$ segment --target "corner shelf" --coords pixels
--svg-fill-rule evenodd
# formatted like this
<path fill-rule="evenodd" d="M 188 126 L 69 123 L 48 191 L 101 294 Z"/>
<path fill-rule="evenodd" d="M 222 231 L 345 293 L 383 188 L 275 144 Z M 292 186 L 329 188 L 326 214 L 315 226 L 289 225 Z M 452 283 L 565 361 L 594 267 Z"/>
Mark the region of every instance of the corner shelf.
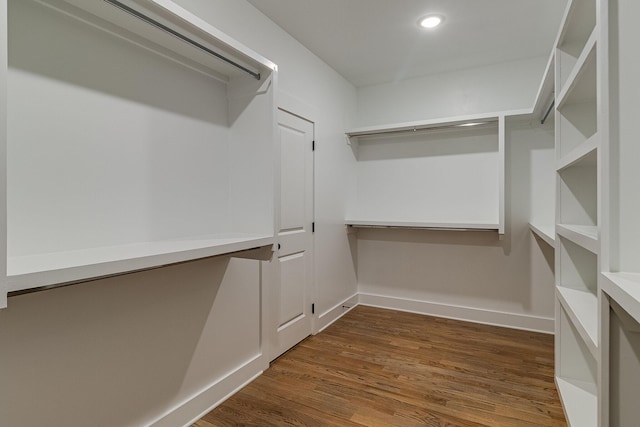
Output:
<path fill-rule="evenodd" d="M 552 225 L 537 225 L 529 222 L 529 227 L 531 231 L 552 247 L 555 247 L 555 227 Z"/>

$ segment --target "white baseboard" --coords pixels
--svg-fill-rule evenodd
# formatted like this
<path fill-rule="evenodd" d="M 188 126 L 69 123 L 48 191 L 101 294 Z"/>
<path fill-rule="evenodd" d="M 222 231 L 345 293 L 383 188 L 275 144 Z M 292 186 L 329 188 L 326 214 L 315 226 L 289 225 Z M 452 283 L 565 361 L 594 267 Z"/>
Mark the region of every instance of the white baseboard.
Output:
<path fill-rule="evenodd" d="M 166 412 L 166 413 L 146 426 L 151 427 L 170 427 L 183 426 L 188 427 L 214 408 L 218 406 L 242 388 L 260 375 L 267 366 L 265 362 L 265 358 L 261 354 L 253 358 L 190 398 Z"/>
<path fill-rule="evenodd" d="M 318 316 L 318 318 L 315 329 L 314 334 L 320 332 L 329 326 L 341 317 L 358 304 L 359 297 L 357 292 L 355 294 L 337 304 L 333 307 Z"/>
<path fill-rule="evenodd" d="M 359 293 L 359 304 L 368 306 L 391 309 L 439 317 L 510 328 L 552 334 L 554 333 L 554 319 L 511 313 L 494 311 L 468 307 L 451 305 L 426 301 L 400 298 L 366 293 Z"/>

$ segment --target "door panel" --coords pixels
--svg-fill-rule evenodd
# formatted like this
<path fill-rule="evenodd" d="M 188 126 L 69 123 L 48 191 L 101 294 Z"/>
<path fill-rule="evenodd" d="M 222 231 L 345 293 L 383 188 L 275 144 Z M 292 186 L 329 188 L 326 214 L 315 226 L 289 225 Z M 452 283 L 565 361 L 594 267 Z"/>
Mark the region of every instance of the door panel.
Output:
<path fill-rule="evenodd" d="M 280 125 L 280 132 L 281 164 L 281 196 L 280 231 L 291 230 L 303 230 L 305 219 L 305 147 L 305 134 L 299 130 Z"/>
<path fill-rule="evenodd" d="M 305 252 L 301 252 L 279 258 L 281 274 L 281 299 L 279 319 L 279 329 L 288 323 L 304 315 L 305 293 L 303 287 L 299 285 L 305 281 Z"/>

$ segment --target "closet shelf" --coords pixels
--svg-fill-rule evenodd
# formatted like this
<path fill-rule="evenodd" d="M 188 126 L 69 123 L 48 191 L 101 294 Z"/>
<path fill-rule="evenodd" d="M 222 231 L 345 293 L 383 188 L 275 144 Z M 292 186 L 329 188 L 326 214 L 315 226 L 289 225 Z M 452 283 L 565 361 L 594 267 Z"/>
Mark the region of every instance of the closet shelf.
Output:
<path fill-rule="evenodd" d="M 260 80 L 261 74 L 275 69 L 274 64 L 244 46 L 193 14 L 169 0 L 111 0 L 97 1 L 75 0 L 40 0 L 44 4 L 125 39 L 166 56 L 225 81 L 241 75 L 248 75 Z"/>
<path fill-rule="evenodd" d="M 615 273 L 606 272 L 602 274 L 605 280 L 602 280 L 602 289 L 640 324 L 640 273 L 619 272 Z"/>
<path fill-rule="evenodd" d="M 597 389 L 595 385 L 590 383 L 556 377 L 556 383 L 559 395 L 562 401 L 569 424 L 571 426 L 589 427 L 597 425 Z"/>
<path fill-rule="evenodd" d="M 586 249 L 595 254 L 599 254 L 599 247 L 598 230 L 597 226 L 590 226 L 570 224 L 557 224 L 556 229 L 557 233 L 561 236 Z"/>
<path fill-rule="evenodd" d="M 397 228 L 420 229 L 431 229 L 454 230 L 466 231 L 464 230 L 477 231 L 488 230 L 492 231 L 500 229 L 498 223 L 486 223 L 470 222 L 460 223 L 438 222 L 395 221 L 383 220 L 363 220 L 349 219 L 345 221 L 345 225 L 357 228 Z"/>
<path fill-rule="evenodd" d="M 360 137 L 402 132 L 455 127 L 462 129 L 466 127 L 473 128 L 477 125 L 493 123 L 497 124 L 500 117 L 528 115 L 532 113 L 531 109 L 526 110 L 519 110 L 507 111 L 496 113 L 482 114 L 463 116 L 458 116 L 417 121 L 388 124 L 356 128 L 346 132 L 346 137 Z"/>
<path fill-rule="evenodd" d="M 141 270 L 208 257 L 235 253 L 274 244 L 274 237 L 270 235 L 230 234 L 199 236 L 161 241 L 130 244 L 119 246 L 104 247 L 35 255 L 12 257 L 8 257 L 8 291 L 13 292 L 40 287 L 76 282 Z"/>
<path fill-rule="evenodd" d="M 559 91 L 557 98 L 557 104 L 559 109 L 566 103 L 570 101 L 575 103 L 582 102 L 586 100 L 595 99 L 596 93 L 589 85 L 584 85 L 584 81 L 591 81 L 595 82 L 596 68 L 596 56 L 597 30 L 594 29 L 566 81 Z"/>
<path fill-rule="evenodd" d="M 572 166 L 592 166 L 597 164 L 597 152 L 600 138 L 597 132 L 588 139 L 576 147 L 560 159 L 557 165 L 557 170 L 561 171 Z"/>
<path fill-rule="evenodd" d="M 578 290 L 562 286 L 557 286 L 557 292 L 558 298 L 566 313 L 581 337 L 593 357 L 597 360 L 598 356 L 598 348 L 597 344 L 598 330 L 598 303 L 596 295 L 590 292 Z"/>
<path fill-rule="evenodd" d="M 541 225 L 537 224 L 529 223 L 529 228 L 530 226 L 531 231 L 552 247 L 555 247 L 555 229 L 554 225 Z"/>

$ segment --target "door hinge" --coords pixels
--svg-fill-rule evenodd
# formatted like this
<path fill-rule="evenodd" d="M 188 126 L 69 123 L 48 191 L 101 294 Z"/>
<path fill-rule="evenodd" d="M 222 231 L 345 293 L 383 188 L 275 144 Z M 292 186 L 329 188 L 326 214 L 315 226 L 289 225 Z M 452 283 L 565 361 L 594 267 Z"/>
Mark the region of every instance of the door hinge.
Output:
<path fill-rule="evenodd" d="M 312 303 L 312 314 L 315 314 L 315 305 L 316 304 Z"/>
<path fill-rule="evenodd" d="M 315 233 L 315 222 L 312 222 L 312 233 Z"/>
<path fill-rule="evenodd" d="M 312 143 L 312 151 L 315 151 L 315 140 L 313 140 Z"/>

